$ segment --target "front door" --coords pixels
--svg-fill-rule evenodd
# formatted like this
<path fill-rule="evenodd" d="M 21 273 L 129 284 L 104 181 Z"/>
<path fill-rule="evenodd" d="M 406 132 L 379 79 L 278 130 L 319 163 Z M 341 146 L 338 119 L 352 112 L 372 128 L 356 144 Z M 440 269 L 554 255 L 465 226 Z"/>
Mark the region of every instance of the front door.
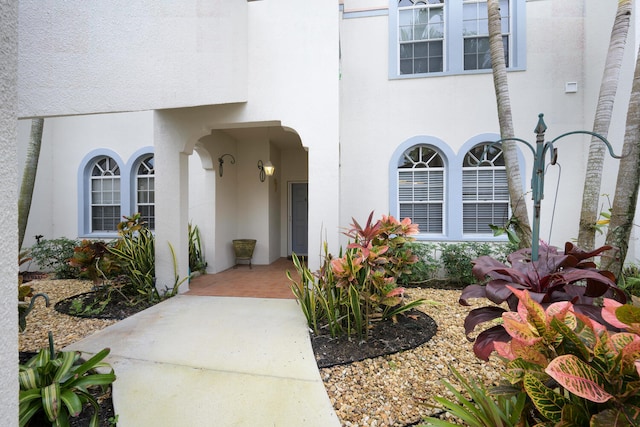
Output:
<path fill-rule="evenodd" d="M 291 223 L 290 221 L 291 252 L 297 255 L 308 255 L 308 183 L 290 183 L 290 207 L 291 211 L 290 213 Z"/>

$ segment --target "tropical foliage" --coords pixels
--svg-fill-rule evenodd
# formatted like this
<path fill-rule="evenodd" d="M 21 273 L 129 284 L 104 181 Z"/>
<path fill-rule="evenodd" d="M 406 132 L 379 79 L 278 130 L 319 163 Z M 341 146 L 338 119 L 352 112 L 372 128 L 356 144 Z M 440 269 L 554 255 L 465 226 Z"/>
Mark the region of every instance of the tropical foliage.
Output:
<path fill-rule="evenodd" d="M 69 417 L 77 417 L 83 410 L 86 404 L 90 404 L 94 410 L 89 426 L 98 426 L 98 418 L 100 407 L 91 392 L 93 388 L 101 387 L 103 394 L 109 385 L 114 382 L 116 378 L 110 366 L 102 361 L 111 351 L 107 348 L 102 350 L 86 361 L 82 361 L 80 352 L 68 351 L 54 352 L 51 334 L 49 336 L 50 347 L 42 350 L 25 364 L 19 366 L 19 423 L 20 427 L 26 426 L 39 417 L 51 423 L 52 426 L 69 426 Z"/>
<path fill-rule="evenodd" d="M 417 233 L 418 229 L 408 218 L 400 222 L 393 217 L 384 215 L 380 220 L 373 222 L 373 212 L 363 227 L 354 219 L 352 227 L 343 233 L 353 240 L 336 258 L 328 253 L 326 243 L 324 262 L 319 271 L 314 274 L 294 255 L 294 265 L 301 279 L 295 279 L 287 272 L 289 278 L 292 282 L 292 290 L 301 306 L 310 327 L 317 334 L 325 327 L 332 336 L 355 334 L 360 337 L 366 338 L 373 322 L 385 319 L 393 319 L 399 314 L 421 304 L 421 300 L 405 304 L 403 298 L 404 288 L 397 286 L 397 277 L 410 271 L 408 267 L 418 259 L 404 245 L 414 239 L 410 235 Z"/>
<path fill-rule="evenodd" d="M 473 261 L 473 274 L 480 283 L 467 286 L 460 297 L 460 303 L 468 306 L 471 298 L 486 298 L 496 305 L 477 308 L 470 311 L 464 323 L 465 331 L 468 337 L 478 325 L 498 319 L 507 311 L 516 312 L 518 307 L 518 299 L 514 290 L 527 290 L 533 299 L 545 307 L 555 302 L 564 301 L 572 301 L 575 311 L 589 316 L 597 320 L 601 320 L 598 300 L 604 297 L 615 299 L 623 303 L 627 300 L 625 293 L 617 287 L 614 276 L 610 272 L 598 270 L 591 258 L 610 248 L 605 246 L 590 252 L 585 252 L 568 242 L 563 253 L 554 247 L 542 245 L 539 250 L 539 260 L 531 261 L 531 249 L 521 249 L 507 256 L 508 265 L 487 256 L 483 256 Z M 496 341 L 507 342 L 511 339 L 504 326 L 499 323 L 479 333 L 474 343 L 473 350 L 477 357 L 487 361 Z"/>
<path fill-rule="evenodd" d="M 568 301 L 555 302 L 544 307 L 534 299 L 532 293 L 510 287 L 518 302 L 517 312 L 507 312 L 502 315 L 505 329 L 511 338 L 511 342 L 495 342 L 493 348 L 506 362 L 506 377 L 512 386 L 500 389 L 504 393 L 517 393 L 526 392 L 530 399 L 532 417 L 531 422 L 541 426 L 640 426 L 640 308 L 605 298 L 601 313 L 604 323 L 600 323 L 577 311 L 575 305 Z"/>
<path fill-rule="evenodd" d="M 500 395 L 493 395 L 483 386 L 464 377 L 452 367 L 450 367 L 455 378 L 462 386 L 462 392 L 445 380 L 441 381 L 455 398 L 455 401 L 441 397 L 434 397 L 434 400 L 455 417 L 470 427 L 509 427 L 522 426 L 521 420 L 526 401 L 527 395 L 523 392 L 510 396 Z M 425 426 L 452 427 L 459 425 L 434 417 L 425 417 Z"/>

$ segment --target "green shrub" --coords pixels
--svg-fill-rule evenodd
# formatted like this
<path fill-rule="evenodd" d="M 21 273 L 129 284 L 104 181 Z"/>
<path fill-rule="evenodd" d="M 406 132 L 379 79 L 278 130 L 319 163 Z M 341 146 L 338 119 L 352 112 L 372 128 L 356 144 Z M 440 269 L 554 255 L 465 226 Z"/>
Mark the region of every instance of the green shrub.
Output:
<path fill-rule="evenodd" d="M 511 243 L 464 242 L 458 243 L 439 243 L 440 255 L 440 262 L 444 266 L 446 274 L 446 279 L 451 282 L 466 285 L 477 282 L 472 273 L 472 260 L 476 259 L 482 256 L 491 256 L 500 261 L 505 261 L 507 256 L 516 246 Z"/>
<path fill-rule="evenodd" d="M 398 284 L 405 286 L 410 285 L 418 285 L 429 281 L 435 278 L 438 272 L 439 264 L 436 254 L 438 247 L 435 243 L 413 242 L 409 242 L 405 244 L 404 249 L 408 249 L 418 258 L 416 262 L 410 266 L 410 272 L 401 274 L 398 278 Z"/>
<path fill-rule="evenodd" d="M 78 278 L 80 273 L 79 269 L 70 265 L 69 260 L 74 256 L 74 248 L 79 245 L 78 241 L 62 237 L 55 239 L 45 239 L 40 241 L 31 247 L 31 257 L 36 261 L 39 266 L 47 271 L 52 271 L 57 279 L 71 279 Z"/>
<path fill-rule="evenodd" d="M 193 225 L 190 222 L 188 226 L 189 242 L 189 268 L 191 273 L 196 272 L 206 273 L 207 263 L 204 258 L 202 250 L 200 233 L 198 227 Z"/>
<path fill-rule="evenodd" d="M 156 302 L 161 299 L 155 284 L 155 239 L 153 234 L 141 218 L 140 214 L 135 214 L 130 217 L 125 217 L 125 221 L 118 224 L 119 237 L 115 243 L 107 248 L 108 252 L 119 266 L 122 272 L 128 279 L 134 294 L 138 294 L 149 302 Z"/>
<path fill-rule="evenodd" d="M 631 265 L 624 268 L 621 276 L 619 285 L 624 291 L 633 296 L 640 297 L 640 268 L 635 265 Z"/>
<path fill-rule="evenodd" d="M 433 397 L 440 405 L 465 425 L 472 427 L 518 427 L 526 425 L 521 420 L 526 401 L 527 395 L 523 392 L 511 396 L 493 395 L 483 386 L 478 384 L 474 381 L 465 378 L 452 367 L 450 368 L 458 383 L 462 385 L 464 394 L 445 380 L 441 380 L 456 400 L 440 397 Z M 458 425 L 447 421 L 432 417 L 425 417 L 426 424 L 420 426 L 454 427 Z"/>
<path fill-rule="evenodd" d="M 66 351 L 55 353 L 53 347 L 53 340 L 50 333 L 49 338 L 49 349 L 43 349 L 25 364 L 19 366 L 19 423 L 20 427 L 26 426 L 36 417 L 46 418 L 53 426 L 69 426 L 69 417 L 77 417 L 83 410 L 86 404 L 90 404 L 94 409 L 94 413 L 90 422 L 90 426 L 97 426 L 100 407 L 90 391 L 93 387 L 101 387 L 103 394 L 110 384 L 114 382 L 116 378 L 110 366 L 102 361 L 111 351 L 107 348 L 102 350 L 86 361 L 80 360 L 80 352 Z M 109 373 L 98 373 L 98 369 L 109 369 Z"/>

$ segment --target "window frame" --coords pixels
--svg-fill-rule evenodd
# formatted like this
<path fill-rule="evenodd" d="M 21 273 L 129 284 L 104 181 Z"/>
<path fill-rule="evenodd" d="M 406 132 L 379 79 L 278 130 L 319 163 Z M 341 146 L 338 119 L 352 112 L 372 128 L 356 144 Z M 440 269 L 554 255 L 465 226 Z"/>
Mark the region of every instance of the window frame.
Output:
<path fill-rule="evenodd" d="M 499 226 L 507 223 L 511 213 L 506 168 L 504 165 L 504 154 L 500 143 L 499 152 L 492 160 L 477 159 L 481 162 L 475 166 L 469 166 L 465 164 L 465 161 L 472 150 L 479 146 L 487 146 L 494 141 L 486 141 L 475 145 L 469 150 L 467 150 L 463 157 L 462 172 L 462 203 L 463 207 L 462 214 L 462 228 L 464 236 L 476 236 L 487 235 L 492 236 L 493 234 L 490 229 L 485 232 L 474 232 L 466 231 L 468 222 L 465 216 L 465 211 L 467 206 L 474 206 L 479 207 L 483 205 L 491 205 L 506 204 L 507 214 L 502 223 L 496 223 L 492 220 L 491 224 Z M 496 178 L 496 172 L 504 172 L 504 179 L 505 185 L 501 190 L 506 193 L 506 199 L 499 199 L 495 191 L 496 187 L 492 185 L 491 198 L 485 198 L 481 197 L 478 184 L 474 186 L 475 194 L 473 199 L 465 199 L 465 195 L 468 194 L 465 190 L 466 186 L 465 172 L 475 172 L 479 173 L 482 172 L 491 172 L 491 179 L 495 184 Z M 502 165 L 495 165 L 494 160 L 498 157 L 502 157 Z M 479 225 L 476 219 L 475 228 Z M 495 219 L 495 215 L 491 218 Z M 482 165 L 488 163 L 489 165 Z M 483 152 L 483 155 L 487 154 Z"/>
<path fill-rule="evenodd" d="M 389 0 L 389 42 L 388 75 L 389 79 L 423 78 L 447 75 L 474 74 L 492 73 L 491 69 L 464 70 L 463 4 L 463 0 L 445 0 L 444 11 L 444 24 L 445 32 L 443 44 L 443 72 L 431 72 L 416 74 L 400 74 L 399 26 L 399 13 L 398 0 Z M 510 6 L 510 33 L 510 37 L 508 57 L 510 62 L 507 71 L 521 71 L 526 69 L 526 0 L 510 0 Z"/>
<path fill-rule="evenodd" d="M 154 149 L 151 145 L 139 149 L 132 154 L 126 164 L 117 153 L 109 149 L 101 148 L 93 150 L 84 156 L 79 165 L 77 178 L 78 200 L 77 216 L 78 220 L 78 237 L 90 239 L 112 239 L 118 236 L 117 231 L 93 231 L 91 225 L 91 174 L 94 163 L 100 157 L 110 157 L 115 161 L 120 170 L 120 216 L 131 216 L 137 207 L 135 199 L 137 167 L 144 158 L 154 154 Z"/>
<path fill-rule="evenodd" d="M 463 162 L 466 155 L 471 149 L 479 144 L 489 141 L 500 141 L 500 135 L 496 133 L 484 133 L 473 136 L 460 146 L 457 153 L 444 141 L 434 136 L 422 135 L 412 137 L 399 144 L 390 157 L 388 174 L 389 180 L 389 213 L 400 220 L 399 203 L 398 161 L 406 150 L 417 145 L 426 145 L 435 147 L 440 154 L 445 165 L 445 204 L 442 234 L 432 234 L 420 232 L 416 237 L 422 241 L 475 241 L 498 242 L 506 241 L 507 237 L 503 235 L 497 237 L 492 234 L 463 234 L 463 201 L 462 190 Z M 526 177 L 526 168 L 523 155 L 520 148 L 516 146 L 521 174 Z M 525 183 L 529 180 L 522 179 L 524 192 Z"/>
<path fill-rule="evenodd" d="M 152 165 L 150 174 L 140 174 L 139 171 L 140 167 L 149 159 L 154 159 L 154 153 L 147 153 L 137 158 L 132 171 L 132 182 L 133 188 L 131 193 L 133 197 L 132 205 L 133 209 L 132 214 L 138 212 L 142 214 L 141 219 L 147 223 L 150 230 L 155 230 L 155 165 Z M 153 194 L 153 202 L 140 202 L 139 197 L 139 182 L 141 179 L 145 179 L 149 182 L 153 182 L 153 188 L 145 190 L 147 194 Z M 149 219 L 149 216 L 143 216 L 139 206 L 150 206 L 153 212 L 151 216 L 152 220 Z M 147 169 L 150 169 L 146 166 Z"/>
<path fill-rule="evenodd" d="M 447 166 L 444 157 L 435 146 L 428 144 L 419 144 L 410 147 L 402 153 L 402 155 L 398 160 L 402 159 L 407 151 L 415 149 L 426 149 L 433 152 L 430 160 L 437 155 L 444 166 L 430 166 L 422 161 L 416 162 L 412 160 L 413 166 L 409 168 L 397 166 L 398 184 L 397 211 L 402 213 L 403 205 L 410 206 L 415 211 L 415 206 L 426 206 L 427 215 L 425 219 L 426 223 L 432 223 L 432 218 L 429 214 L 433 206 L 440 206 L 440 216 L 441 230 L 438 232 L 423 232 L 423 234 L 430 235 L 442 235 L 446 229 L 447 225 L 446 215 L 447 201 Z M 441 189 L 440 187 L 441 199 L 432 199 L 431 193 L 428 189 L 426 199 L 420 200 L 416 200 L 415 195 L 416 190 L 415 180 L 416 174 L 425 170 L 427 180 L 431 182 L 432 176 L 432 171 L 436 176 L 440 172 Z M 412 200 L 403 200 L 402 189 L 402 180 L 401 176 L 408 172 L 412 175 L 411 186 Z M 413 215 L 414 223 L 418 222 Z M 425 167 L 417 166 L 421 164 L 425 165 Z"/>

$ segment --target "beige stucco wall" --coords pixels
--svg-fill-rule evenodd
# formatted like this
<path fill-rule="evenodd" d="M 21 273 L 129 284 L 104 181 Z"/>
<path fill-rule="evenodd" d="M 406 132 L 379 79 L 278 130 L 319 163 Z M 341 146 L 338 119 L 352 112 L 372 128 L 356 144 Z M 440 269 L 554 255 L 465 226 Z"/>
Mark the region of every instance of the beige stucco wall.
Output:
<path fill-rule="evenodd" d="M 456 153 L 470 137 L 485 133 L 499 133 L 492 73 L 481 74 L 393 80 L 388 79 L 389 20 L 387 15 L 359 17 L 341 20 L 341 199 L 340 225 L 349 225 L 352 216 L 364 220 L 373 209 L 378 215 L 389 212 L 389 159 L 394 150 L 408 138 L 418 135 L 430 135 L 445 141 Z M 515 134 L 533 144 L 538 112 L 545 114 L 548 140 L 572 130 L 591 130 L 594 110 L 615 9 L 615 2 L 551 1 L 526 2 L 526 71 L 511 71 L 508 76 Z M 577 237 L 577 228 L 589 137 L 575 136 L 557 144 L 562 171 L 559 179 L 557 167 L 548 169 L 541 219 L 541 238 L 548 240 L 552 221 L 551 240 L 557 245 Z M 620 94 L 612 129 L 614 147 L 620 153 L 626 110 L 634 52 L 629 51 L 621 78 Z M 603 191 L 612 195 L 616 172 L 615 161 L 607 160 Z M 530 184 L 532 157 L 528 148 L 521 147 L 526 164 L 523 182 L 528 191 Z M 578 93 L 565 93 L 565 82 L 578 82 Z M 364 7 L 359 1 L 345 1 L 344 11 Z M 558 179 L 560 184 L 554 209 Z"/>
<path fill-rule="evenodd" d="M 0 382 L 0 425 L 11 427 L 18 426 L 18 362 L 17 358 L 18 348 L 18 325 L 16 313 L 18 270 L 16 255 L 18 251 L 17 236 L 17 146 L 17 104 L 18 100 L 16 83 L 17 77 L 17 60 L 18 38 L 17 16 L 18 2 L 10 0 L 2 3 L 0 7 L 0 78 L 0 156 L 3 160 L 3 167 L 0 171 L 0 208 L 2 215 L 0 226 L 0 329 Z"/>
<path fill-rule="evenodd" d="M 142 110 L 247 101 L 247 2 L 218 0 L 203 1 L 191 0 L 172 2 L 111 0 L 103 2 L 40 0 L 20 1 L 19 112 L 20 117 L 63 115 Z"/>

